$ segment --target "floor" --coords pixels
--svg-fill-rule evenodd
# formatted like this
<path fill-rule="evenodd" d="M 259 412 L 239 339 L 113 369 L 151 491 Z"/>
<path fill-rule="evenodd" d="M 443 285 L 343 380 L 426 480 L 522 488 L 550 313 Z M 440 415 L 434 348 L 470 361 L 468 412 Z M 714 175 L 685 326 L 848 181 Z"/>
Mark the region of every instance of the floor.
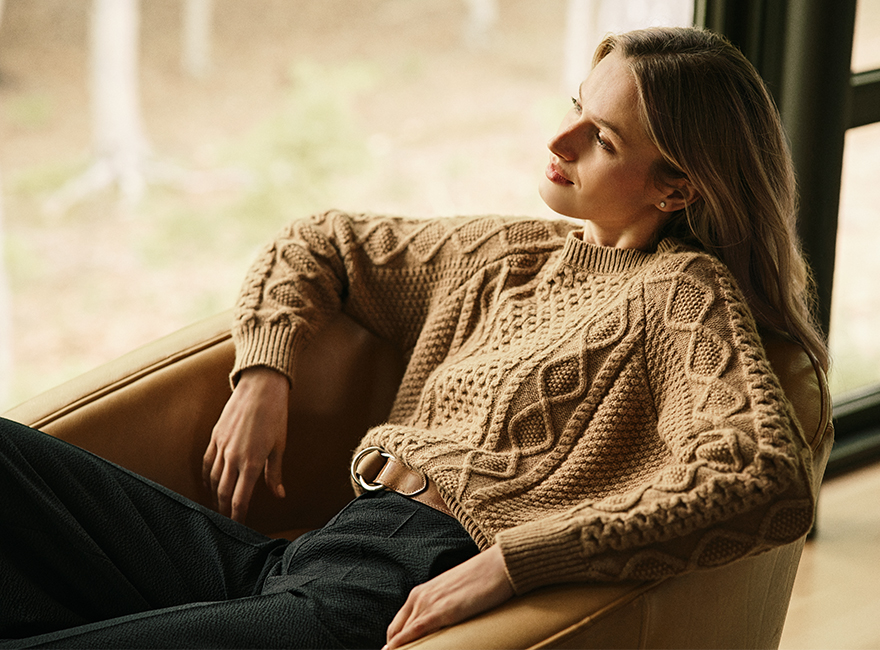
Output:
<path fill-rule="evenodd" d="M 784 650 L 831 649 L 880 649 L 880 528 L 880 463 L 824 482 L 820 497 L 816 536 L 807 543 L 799 569 L 780 647 Z"/>

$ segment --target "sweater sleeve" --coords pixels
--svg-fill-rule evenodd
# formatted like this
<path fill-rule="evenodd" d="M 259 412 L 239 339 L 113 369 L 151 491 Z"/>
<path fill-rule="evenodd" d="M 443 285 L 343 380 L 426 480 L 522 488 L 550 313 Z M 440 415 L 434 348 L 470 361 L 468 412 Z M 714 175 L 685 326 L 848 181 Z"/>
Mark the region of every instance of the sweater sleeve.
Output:
<path fill-rule="evenodd" d="M 653 579 L 697 569 L 714 567 L 794 541 L 808 532 L 813 520 L 815 501 L 812 485 L 811 453 L 793 411 L 768 363 L 754 321 L 728 273 L 710 258 L 695 254 L 679 268 L 651 276 L 642 285 L 644 312 L 644 367 L 650 383 L 656 416 L 657 434 L 663 445 L 663 461 L 646 481 L 604 498 L 584 501 L 573 508 L 501 532 L 495 537 L 504 555 L 508 572 L 517 593 L 559 581 Z"/>
<path fill-rule="evenodd" d="M 290 377 L 295 355 L 340 309 L 373 333 L 398 345 L 405 352 L 411 350 L 429 314 L 459 286 L 480 269 L 519 248 L 538 248 L 558 245 L 557 225 L 550 221 L 488 217 L 464 217 L 433 219 L 411 219 L 349 214 L 333 211 L 290 224 L 261 252 L 247 274 L 235 309 L 233 331 L 237 358 L 232 374 L 233 384 L 244 369 L 256 366 L 270 367 Z"/>

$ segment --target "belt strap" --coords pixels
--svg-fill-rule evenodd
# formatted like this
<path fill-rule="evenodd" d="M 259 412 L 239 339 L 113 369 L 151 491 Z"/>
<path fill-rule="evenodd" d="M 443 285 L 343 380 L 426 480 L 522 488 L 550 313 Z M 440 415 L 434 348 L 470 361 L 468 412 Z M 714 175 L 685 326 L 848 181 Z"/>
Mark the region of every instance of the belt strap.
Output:
<path fill-rule="evenodd" d="M 383 449 L 376 447 L 368 447 L 357 454 L 352 462 L 351 469 L 352 479 L 366 491 L 389 489 L 420 502 L 448 515 L 453 516 L 433 482 L 425 475 L 406 466 Z"/>

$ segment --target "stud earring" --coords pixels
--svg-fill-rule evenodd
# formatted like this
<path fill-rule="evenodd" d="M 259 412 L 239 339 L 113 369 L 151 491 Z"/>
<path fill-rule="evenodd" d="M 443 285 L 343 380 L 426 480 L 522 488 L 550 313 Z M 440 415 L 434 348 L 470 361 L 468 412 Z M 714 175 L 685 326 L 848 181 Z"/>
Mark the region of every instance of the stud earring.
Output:
<path fill-rule="evenodd" d="M 659 205 L 659 206 L 661 209 L 666 208 L 666 204 L 667 205 L 665 201 L 661 201 Z"/>

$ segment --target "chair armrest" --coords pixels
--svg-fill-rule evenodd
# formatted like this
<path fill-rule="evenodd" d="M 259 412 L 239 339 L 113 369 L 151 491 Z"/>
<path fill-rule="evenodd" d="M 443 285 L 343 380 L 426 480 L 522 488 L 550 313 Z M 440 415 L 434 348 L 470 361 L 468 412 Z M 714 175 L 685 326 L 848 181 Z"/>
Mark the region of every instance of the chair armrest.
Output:
<path fill-rule="evenodd" d="M 572 648 L 587 649 L 644 647 L 640 640 L 643 630 L 640 602 L 642 597 L 660 583 L 618 583 L 614 584 L 562 584 L 541 588 L 527 595 L 518 597 L 491 611 L 413 642 L 404 646 L 409 650 L 458 650 L 462 648 L 480 648 L 486 650 L 499 650 L 513 648 Z"/>
<path fill-rule="evenodd" d="M 230 316 L 226 313 L 198 323 L 140 348 L 38 396 L 7 412 L 4 416 L 70 442 L 168 487 L 199 503 L 206 504 L 207 498 L 198 469 L 214 423 L 230 393 L 227 374 L 233 360 L 234 352 L 229 330 Z"/>
<path fill-rule="evenodd" d="M 496 609 L 407 645 L 411 650 L 456 650 L 460 648 L 576 648 L 580 649 L 677 648 L 778 648 L 798 561 L 805 543 L 802 539 L 794 543 L 711 570 L 702 570 L 647 583 L 567 584 L 549 586 L 516 598 Z"/>
<path fill-rule="evenodd" d="M 202 459 L 214 425 L 231 393 L 228 377 L 234 363 L 234 346 L 230 335 L 231 312 L 225 312 L 163 338 L 36 397 L 6 413 L 5 417 L 29 425 L 86 449 L 161 484 L 209 508 L 212 502 L 201 478 Z M 290 429 L 283 470 L 288 497 L 282 501 L 272 496 L 262 480 L 257 483 L 246 523 L 263 533 L 290 536 L 321 526 L 354 496 L 347 471 L 352 452 L 367 429 L 387 416 L 404 368 L 397 352 L 341 314 L 311 343 L 298 360 L 290 400 Z"/>

